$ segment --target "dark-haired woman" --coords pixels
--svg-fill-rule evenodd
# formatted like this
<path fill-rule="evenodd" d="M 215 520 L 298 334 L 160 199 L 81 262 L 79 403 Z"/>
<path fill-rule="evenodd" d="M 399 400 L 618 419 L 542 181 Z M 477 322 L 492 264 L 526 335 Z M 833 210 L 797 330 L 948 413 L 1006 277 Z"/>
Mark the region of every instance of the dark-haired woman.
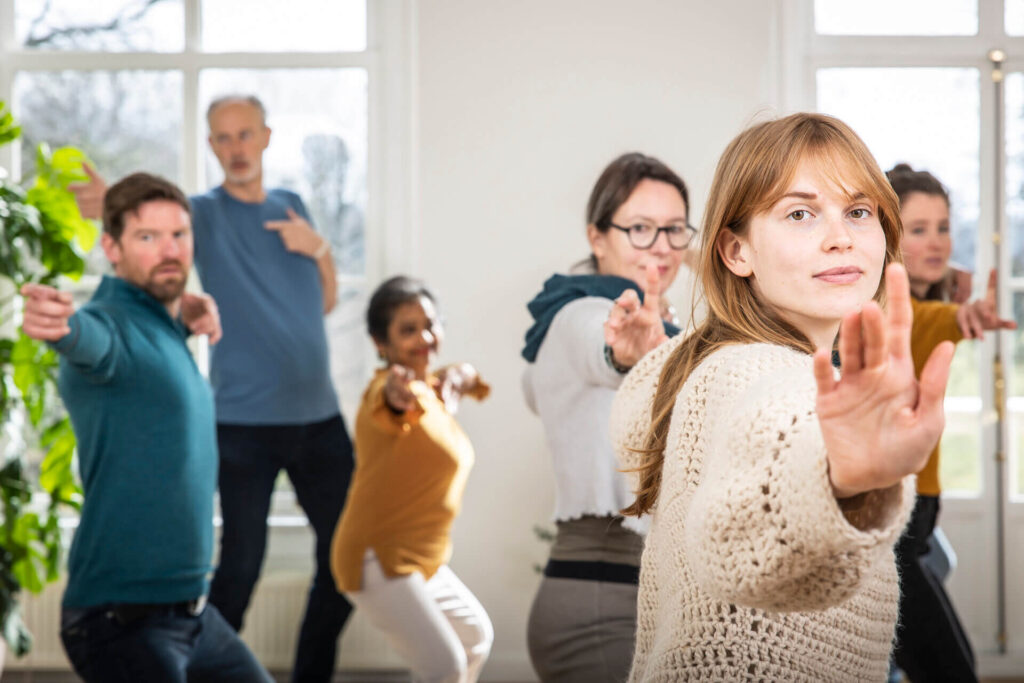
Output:
<path fill-rule="evenodd" d="M 470 442 L 453 417 L 459 398 L 469 395 L 481 401 L 490 391 L 470 364 L 453 365 L 432 373 L 429 367 L 443 337 L 433 297 L 420 281 L 398 276 L 383 283 L 372 296 L 367 313 L 368 330 L 386 367 L 378 371 L 364 393 L 355 426 L 356 468 L 347 500 L 333 538 L 331 567 L 338 588 L 387 639 L 409 665 L 417 682 L 471 683 L 478 680 L 494 639 L 491 623 L 481 604 L 446 565 L 451 553 L 450 528 L 460 506 L 466 479 L 474 457 Z"/>
<path fill-rule="evenodd" d="M 950 198 L 947 190 L 937 178 L 927 171 L 916 171 L 906 164 L 900 164 L 886 173 L 899 201 L 904 231 L 901 245 L 915 307 L 911 346 L 916 371 L 920 373 L 926 359 L 933 349 L 945 340 L 956 343 L 965 338 L 980 338 L 985 330 L 1016 327 L 1012 322 L 999 319 L 995 310 L 995 270 L 990 273 L 987 297 L 960 306 L 950 301 L 965 302 L 970 296 L 969 279 L 957 277 L 949 265 L 952 246 L 950 235 Z M 900 617 L 893 659 L 912 681 L 946 680 L 975 681 L 975 658 L 966 634 L 939 578 L 922 561 L 929 550 L 929 539 L 936 527 L 940 508 L 939 449 L 937 444 L 916 480 L 917 496 L 910 521 L 896 548 L 901 580 Z"/>
<path fill-rule="evenodd" d="M 624 680 L 629 670 L 636 627 L 637 585 L 645 519 L 624 524 L 619 512 L 632 498 L 627 476 L 619 471 L 607 432 L 612 398 L 624 374 L 644 353 L 677 331 L 674 311 L 658 296 L 670 286 L 687 255 L 695 231 L 688 225 L 688 195 L 685 183 L 661 161 L 635 152 L 615 159 L 598 178 L 587 206 L 587 234 L 592 254 L 584 266 L 587 274 L 552 276 L 528 306 L 534 319 L 522 354 L 529 364 L 522 381 L 528 406 L 542 419 L 556 475 L 556 536 L 528 622 L 528 646 L 533 665 L 542 682 L 595 683 Z M 648 314 L 665 322 L 656 334 L 619 356 L 609 353 L 603 328 L 616 299 L 626 296 L 639 306 L 640 283 L 653 294 L 645 303 Z"/>

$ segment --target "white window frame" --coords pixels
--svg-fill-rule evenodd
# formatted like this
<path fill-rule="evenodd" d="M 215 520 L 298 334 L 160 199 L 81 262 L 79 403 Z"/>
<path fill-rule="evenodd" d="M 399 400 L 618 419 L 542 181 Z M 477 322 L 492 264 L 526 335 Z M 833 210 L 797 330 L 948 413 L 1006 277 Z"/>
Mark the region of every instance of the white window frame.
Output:
<path fill-rule="evenodd" d="M 206 189 L 200 187 L 206 135 L 203 104 L 198 99 L 200 70 L 207 68 L 365 68 L 368 80 L 368 139 L 365 271 L 360 277 L 339 273 L 339 286 L 370 286 L 388 272 L 415 272 L 418 265 L 417 198 L 414 191 L 416 98 L 412 84 L 415 49 L 416 8 L 414 0 L 367 0 L 367 43 L 364 51 L 309 52 L 239 52 L 217 53 L 201 51 L 201 0 L 184 0 L 185 46 L 181 52 L 114 52 L 24 50 L 18 45 L 15 33 L 15 0 L 0 0 L 0 99 L 12 104 L 14 76 L 21 71 L 148 69 L 181 71 L 183 78 L 183 112 L 181 142 L 182 186 L 190 194 Z M 270 521 L 272 525 L 286 527 L 305 526 L 305 519 L 290 492 L 275 492 Z M 0 150 L 0 164 L 18 178 L 20 164 L 12 144 Z M 363 350 L 368 368 L 376 361 L 369 342 Z M 355 406 L 344 405 L 350 430 Z"/>

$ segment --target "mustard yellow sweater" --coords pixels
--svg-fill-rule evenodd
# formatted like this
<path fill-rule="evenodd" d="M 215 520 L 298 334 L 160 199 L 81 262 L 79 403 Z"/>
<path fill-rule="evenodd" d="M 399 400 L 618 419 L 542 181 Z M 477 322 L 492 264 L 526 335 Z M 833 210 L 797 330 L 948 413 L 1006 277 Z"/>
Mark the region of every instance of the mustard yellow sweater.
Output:
<path fill-rule="evenodd" d="M 914 317 L 911 338 L 911 350 L 916 373 L 918 377 L 928 357 L 937 345 L 946 340 L 956 343 L 963 338 L 956 317 L 959 305 L 938 301 L 922 301 L 912 299 Z M 917 477 L 917 492 L 922 495 L 939 496 L 941 492 L 939 476 L 939 464 L 940 448 L 937 444 L 926 464 Z"/>
<path fill-rule="evenodd" d="M 333 537 L 331 555 L 332 574 L 339 591 L 358 591 L 361 587 L 361 569 L 366 548 L 373 549 L 385 574 L 391 577 L 419 572 L 428 580 L 450 557 L 450 527 L 460 507 L 465 483 L 475 455 L 469 440 L 437 394 L 437 377 L 410 384 L 418 405 L 402 414 L 395 414 L 386 404 L 383 391 L 388 371 L 377 372 L 365 391 L 356 421 L 355 432 L 356 467 L 346 503 Z M 481 381 L 469 395 L 481 400 L 489 394 L 489 387 Z"/>

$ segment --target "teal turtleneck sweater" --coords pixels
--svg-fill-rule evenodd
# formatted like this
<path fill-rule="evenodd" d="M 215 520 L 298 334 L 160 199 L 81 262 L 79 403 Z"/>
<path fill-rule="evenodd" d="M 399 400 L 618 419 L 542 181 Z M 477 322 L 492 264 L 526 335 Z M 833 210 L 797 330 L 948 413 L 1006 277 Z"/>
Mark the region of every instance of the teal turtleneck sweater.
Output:
<path fill-rule="evenodd" d="M 197 598 L 207 591 L 212 549 L 212 501 L 218 472 L 213 400 L 210 388 L 199 372 L 185 343 L 188 332 L 180 322 L 171 318 L 164 306 L 143 290 L 119 278 L 106 276 L 91 300 L 69 319 L 70 333 L 53 345 L 60 354 L 59 391 L 69 412 L 78 441 L 79 462 L 85 495 L 80 524 L 73 540 L 69 560 L 69 579 L 63 605 L 79 609 L 113 603 L 173 603 Z"/>

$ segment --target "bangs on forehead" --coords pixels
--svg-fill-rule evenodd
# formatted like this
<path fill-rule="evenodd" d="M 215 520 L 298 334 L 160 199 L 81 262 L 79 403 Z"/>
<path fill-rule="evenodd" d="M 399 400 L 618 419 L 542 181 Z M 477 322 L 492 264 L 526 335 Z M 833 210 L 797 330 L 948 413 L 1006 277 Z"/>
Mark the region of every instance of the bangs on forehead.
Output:
<path fill-rule="evenodd" d="M 787 192 L 791 185 L 801 164 L 806 161 L 850 202 L 862 196 L 878 205 L 882 203 L 886 188 L 879 187 L 878 181 L 871 173 L 869 167 L 856 151 L 848 146 L 841 139 L 830 138 L 825 140 L 808 140 L 802 145 L 795 145 L 788 157 L 783 163 L 783 171 L 774 185 L 757 208 L 757 212 L 766 211 L 776 204 Z"/>

